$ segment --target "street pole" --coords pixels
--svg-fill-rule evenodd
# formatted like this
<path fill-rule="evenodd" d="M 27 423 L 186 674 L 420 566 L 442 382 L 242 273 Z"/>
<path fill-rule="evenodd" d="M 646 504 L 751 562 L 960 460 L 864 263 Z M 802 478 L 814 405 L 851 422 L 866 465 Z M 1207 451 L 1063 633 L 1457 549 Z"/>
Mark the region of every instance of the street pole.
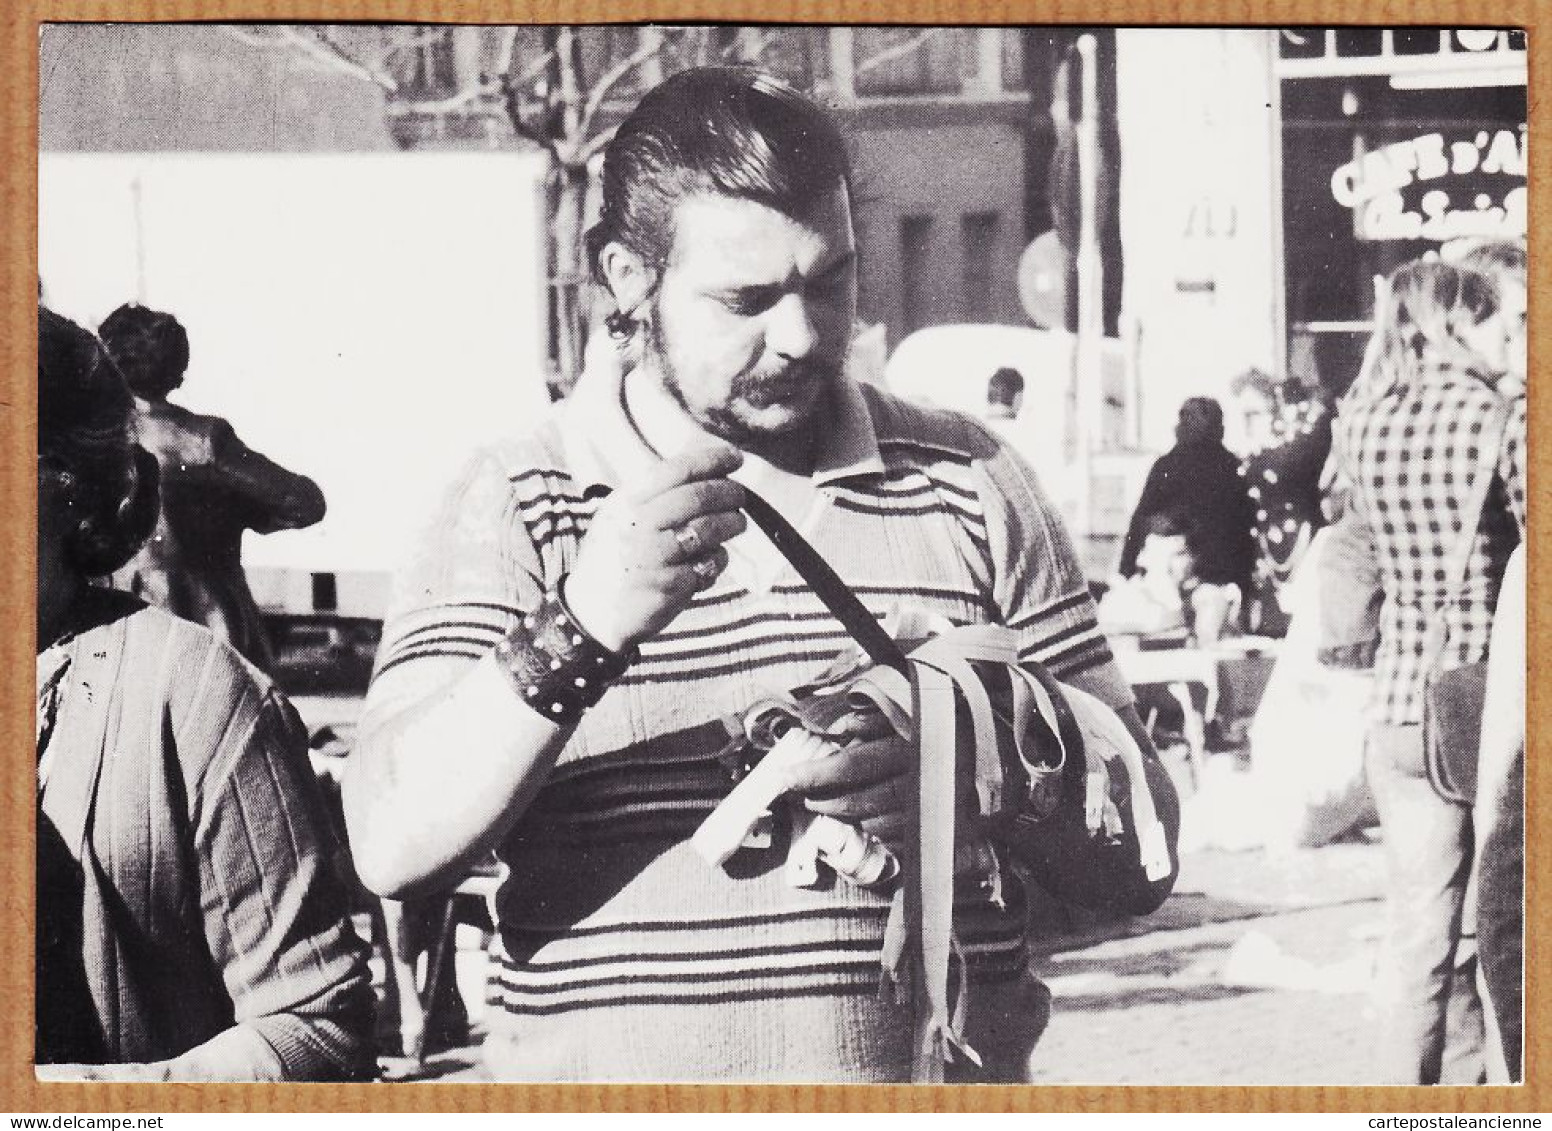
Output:
<path fill-rule="evenodd" d="M 1102 263 L 1100 259 L 1098 201 L 1099 157 L 1097 75 L 1097 40 L 1087 33 L 1076 42 L 1080 63 L 1080 96 L 1079 117 L 1075 129 L 1079 187 L 1078 246 L 1076 250 L 1077 295 L 1073 369 L 1076 407 L 1077 491 L 1075 502 L 1076 535 L 1087 543 L 1094 536 L 1093 489 L 1093 456 L 1100 440 L 1103 394 L 1100 362 L 1103 337 Z"/>

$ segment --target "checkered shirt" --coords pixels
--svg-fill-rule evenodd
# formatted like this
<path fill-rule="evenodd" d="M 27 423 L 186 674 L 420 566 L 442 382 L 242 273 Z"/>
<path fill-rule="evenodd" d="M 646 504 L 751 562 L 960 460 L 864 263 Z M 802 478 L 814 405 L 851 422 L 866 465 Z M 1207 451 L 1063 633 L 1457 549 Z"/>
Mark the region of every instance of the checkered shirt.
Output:
<path fill-rule="evenodd" d="M 1443 668 L 1481 661 L 1487 655 L 1493 610 L 1507 559 L 1524 535 L 1526 516 L 1525 470 L 1526 402 L 1523 394 L 1514 397 L 1497 459 L 1495 479 L 1487 495 L 1459 595 L 1446 592 L 1450 558 L 1458 546 L 1480 441 L 1502 397 L 1489 382 L 1461 369 L 1430 368 L 1408 388 L 1394 388 L 1377 399 L 1344 407 L 1333 428 L 1338 460 L 1353 485 L 1353 500 L 1374 531 L 1384 593 L 1373 707 L 1374 721 L 1396 725 L 1422 722 L 1428 625 L 1442 615 L 1446 632 Z"/>

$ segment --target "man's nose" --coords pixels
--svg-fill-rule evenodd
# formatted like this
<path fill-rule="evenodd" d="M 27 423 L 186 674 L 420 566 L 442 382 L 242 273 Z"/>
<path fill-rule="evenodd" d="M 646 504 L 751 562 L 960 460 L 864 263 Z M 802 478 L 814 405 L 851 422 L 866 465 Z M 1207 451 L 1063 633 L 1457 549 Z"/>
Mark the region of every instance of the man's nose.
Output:
<path fill-rule="evenodd" d="M 809 301 L 800 293 L 791 293 L 784 296 L 769 312 L 766 335 L 767 347 L 773 352 L 790 359 L 801 359 L 813 352 L 820 339 Z"/>

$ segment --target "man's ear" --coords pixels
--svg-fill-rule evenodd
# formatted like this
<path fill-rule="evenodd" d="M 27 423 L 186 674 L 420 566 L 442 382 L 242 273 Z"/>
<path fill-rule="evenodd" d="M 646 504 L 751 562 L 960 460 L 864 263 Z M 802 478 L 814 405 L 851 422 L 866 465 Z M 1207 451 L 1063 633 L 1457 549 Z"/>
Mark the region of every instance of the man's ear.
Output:
<path fill-rule="evenodd" d="M 604 277 L 619 310 L 631 317 L 649 294 L 655 281 L 654 273 L 637 253 L 619 241 L 611 241 L 601 250 L 599 261 Z"/>

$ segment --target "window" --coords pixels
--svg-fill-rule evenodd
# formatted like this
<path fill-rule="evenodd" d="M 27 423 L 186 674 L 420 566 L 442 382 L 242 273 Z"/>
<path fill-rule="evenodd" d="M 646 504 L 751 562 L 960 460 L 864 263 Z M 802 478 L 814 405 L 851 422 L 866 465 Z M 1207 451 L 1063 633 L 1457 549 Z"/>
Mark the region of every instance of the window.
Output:
<path fill-rule="evenodd" d="M 932 295 L 928 282 L 931 264 L 932 217 L 923 215 L 902 216 L 900 223 L 902 313 L 904 326 L 904 333 L 908 334 L 933 322 L 930 308 Z"/>
<path fill-rule="evenodd" d="M 962 261 L 960 313 L 967 321 L 978 322 L 992 321 L 995 310 L 993 291 L 993 271 L 1001 214 L 994 212 L 966 213 L 961 219 L 961 245 Z"/>
<path fill-rule="evenodd" d="M 1002 68 L 1002 89 L 1006 91 L 1027 91 L 1032 89 L 1024 49 L 1022 30 L 1005 29 L 1001 34 Z"/>
<path fill-rule="evenodd" d="M 951 93 L 961 90 L 961 74 L 967 53 L 973 54 L 970 30 L 941 28 L 874 28 L 855 28 L 853 45 L 855 91 L 860 96 L 910 94 Z"/>

